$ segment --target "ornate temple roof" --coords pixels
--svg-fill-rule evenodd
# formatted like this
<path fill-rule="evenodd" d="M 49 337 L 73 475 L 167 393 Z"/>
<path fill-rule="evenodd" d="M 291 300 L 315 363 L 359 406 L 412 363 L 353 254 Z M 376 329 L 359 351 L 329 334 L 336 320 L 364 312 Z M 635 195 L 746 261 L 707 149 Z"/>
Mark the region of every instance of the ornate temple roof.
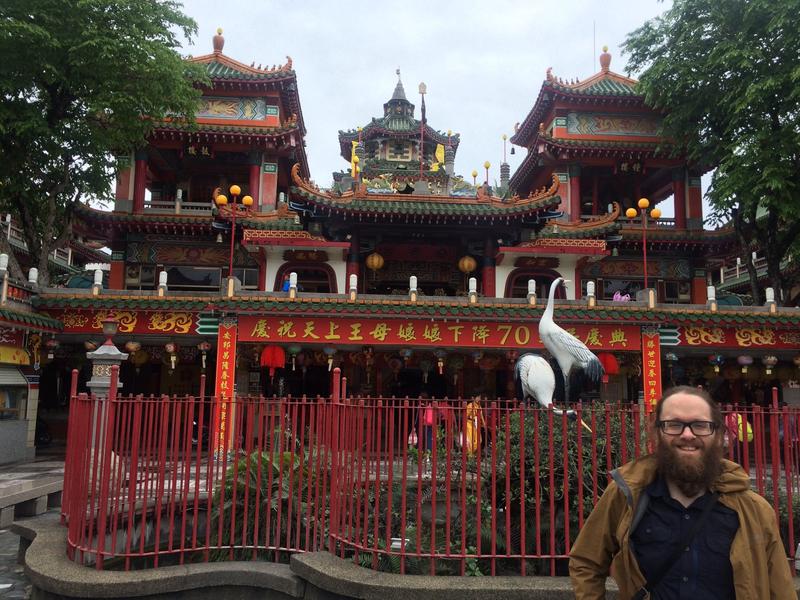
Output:
<path fill-rule="evenodd" d="M 136 295 L 108 290 L 98 297 L 85 294 L 42 294 L 35 299 L 36 308 L 57 316 L 56 311 L 67 309 L 105 309 L 159 311 L 230 311 L 238 314 L 281 315 L 304 315 L 316 317 L 371 317 L 377 319 L 388 317 L 452 317 L 467 321 L 507 321 L 536 322 L 545 308 L 540 304 L 533 308 L 527 302 L 500 301 L 469 303 L 466 298 L 449 298 L 421 299 L 415 302 L 395 297 L 360 297 L 353 301 L 343 295 L 323 297 L 302 295 L 295 299 L 264 294 L 225 297 L 218 295 L 174 296 Z M 800 311 L 780 311 L 771 314 L 763 307 L 721 308 L 715 313 L 703 307 L 682 307 L 678 305 L 662 305 L 651 309 L 637 303 L 599 304 L 592 309 L 581 302 L 557 305 L 560 320 L 568 323 L 581 322 L 648 325 L 751 325 L 761 327 L 800 328 Z"/>
<path fill-rule="evenodd" d="M 550 221 L 537 235 L 537 239 L 580 239 L 603 238 L 609 235 L 617 235 L 623 226 L 619 220 L 621 209 L 619 203 L 614 202 L 612 211 L 606 214 L 583 221 L 575 223 L 555 221 Z"/>
<path fill-rule="evenodd" d="M 5 326 L 18 327 L 25 329 L 32 329 L 43 330 L 49 332 L 56 332 L 62 330 L 62 323 L 56 319 L 33 312 L 28 312 L 18 311 L 6 308 L 0 308 L 0 320 Z"/>
<path fill-rule="evenodd" d="M 167 234 L 183 235 L 212 234 L 214 217 L 212 213 L 193 215 L 153 213 L 132 214 L 99 210 L 79 203 L 76 207 L 76 217 L 87 226 L 94 236 L 111 236 L 115 230 L 130 232 L 155 232 Z M 238 216 L 237 221 L 243 229 L 256 230 L 287 231 L 302 231 L 303 227 L 299 220 L 299 216 L 282 203 L 275 211 Z"/>
<path fill-rule="evenodd" d="M 426 142 L 445 145 L 449 145 L 455 154 L 461 139 L 458 134 L 449 135 L 431 128 L 427 123 L 424 112 L 424 101 L 422 108 L 422 120 L 414 119 L 414 105 L 407 99 L 398 68 L 397 72 L 398 80 L 391 98 L 384 105 L 384 117 L 374 118 L 368 123 L 362 127 L 360 133 L 358 128 L 345 131 L 339 130 L 339 138 L 342 157 L 349 161 L 351 156 L 352 142 L 360 140 L 365 142 L 374 138 L 415 139 L 419 138 L 421 126 L 424 121 L 424 137 Z"/>
<path fill-rule="evenodd" d="M 203 139 L 215 143 L 235 143 L 271 149 L 282 148 L 291 148 L 293 157 L 300 163 L 305 174 L 309 173 L 308 162 L 303 142 L 306 133 L 297 86 L 297 79 L 289 56 L 285 64 L 264 68 L 253 63 L 249 66 L 223 54 L 224 39 L 219 28 L 213 40 L 213 53 L 189 58 L 188 62 L 204 65 L 211 84 L 210 89 L 204 90 L 204 96 L 219 91 L 234 99 L 236 93 L 260 91 L 279 95 L 282 108 L 279 123 L 276 119 L 268 124 L 248 117 L 218 119 L 205 116 L 196 118 L 196 122 L 190 125 L 184 121 L 175 119 L 163 119 L 156 124 L 151 134 L 151 139 L 193 141 Z M 220 100 L 212 96 L 211 100 Z"/>
<path fill-rule="evenodd" d="M 644 106 L 644 97 L 636 91 L 637 81 L 622 75 L 610 71 L 611 56 L 605 47 L 600 57 L 601 71 L 582 81 L 565 81 L 554 76 L 551 69 L 547 69 L 547 74 L 536 101 L 521 125 L 517 127 L 515 133 L 509 140 L 514 144 L 528 148 L 539 131 L 539 125 L 551 109 L 557 100 L 566 100 L 581 104 L 591 104 L 600 103 L 607 105 Z"/>
<path fill-rule="evenodd" d="M 312 205 L 323 214 L 349 215 L 355 218 L 390 222 L 394 219 L 411 222 L 479 221 L 483 222 L 508 221 L 545 212 L 559 205 L 561 198 L 555 194 L 559 184 L 555 177 L 549 189 L 540 189 L 526 198 L 514 197 L 506 199 L 485 195 L 480 187 L 477 197 L 468 198 L 445 195 L 429 195 L 386 193 L 370 193 L 362 182 L 355 190 L 336 195 L 320 189 L 301 178 L 297 164 L 292 169 L 293 186 L 290 190 L 296 201 Z"/>
<path fill-rule="evenodd" d="M 285 106 L 290 113 L 296 115 L 299 126 L 303 135 L 306 133 L 298 94 L 296 73 L 293 69 L 292 59 L 287 56 L 287 63 L 279 66 L 275 65 L 270 68 L 261 68 L 260 63 L 257 68 L 254 62 L 249 66 L 223 54 L 224 38 L 220 27 L 213 39 L 213 53 L 190 58 L 189 62 L 202 64 L 206 65 L 206 71 L 215 89 L 223 89 L 240 90 L 255 87 L 279 92 Z"/>

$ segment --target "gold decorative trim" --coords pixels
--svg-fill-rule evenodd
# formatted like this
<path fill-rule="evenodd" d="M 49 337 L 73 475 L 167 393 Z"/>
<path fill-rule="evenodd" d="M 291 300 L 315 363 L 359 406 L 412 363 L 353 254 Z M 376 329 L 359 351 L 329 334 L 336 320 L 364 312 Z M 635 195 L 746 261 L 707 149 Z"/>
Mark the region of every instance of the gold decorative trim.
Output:
<path fill-rule="evenodd" d="M 357 185 L 355 191 L 348 191 L 339 196 L 335 196 L 303 179 L 300 175 L 300 166 L 297 162 L 292 168 L 291 174 L 293 182 L 302 190 L 310 194 L 334 203 L 343 204 L 348 204 L 357 199 L 367 199 L 373 201 L 383 201 L 397 203 L 413 203 L 426 202 L 444 204 L 452 204 L 456 202 L 461 205 L 490 205 L 497 208 L 504 208 L 526 206 L 540 201 L 544 199 L 556 196 L 559 186 L 558 177 L 554 174 L 552 184 L 547 188 L 543 187 L 533 191 L 525 198 L 521 198 L 516 194 L 508 200 L 493 196 L 484 195 L 478 187 L 478 197 L 466 199 L 459 197 L 428 195 L 378 194 L 371 194 L 367 195 L 366 188 L 363 183 Z"/>
<path fill-rule="evenodd" d="M 290 239 L 316 241 L 326 242 L 325 238 L 318 236 L 312 236 L 308 231 L 292 231 L 270 230 L 266 230 L 244 229 L 243 241 L 251 241 L 273 239 Z"/>
<path fill-rule="evenodd" d="M 587 248 L 606 249 L 606 244 L 605 240 L 589 239 L 555 238 L 541 238 L 534 240 L 519 244 L 517 247 L 554 247 L 565 248 L 569 247 L 576 248 Z"/>

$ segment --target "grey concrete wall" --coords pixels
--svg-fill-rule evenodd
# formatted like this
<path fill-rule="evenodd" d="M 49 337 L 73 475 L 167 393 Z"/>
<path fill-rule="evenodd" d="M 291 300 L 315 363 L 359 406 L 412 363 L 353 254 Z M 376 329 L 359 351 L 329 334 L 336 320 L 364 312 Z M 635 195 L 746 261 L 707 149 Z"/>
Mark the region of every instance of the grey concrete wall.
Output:
<path fill-rule="evenodd" d="M 32 600 L 68 600 L 80 598 L 134 598 L 144 600 L 352 600 L 496 600 L 566 600 L 575 598 L 569 580 L 563 577 L 476 577 L 409 576 L 376 572 L 338 558 L 326 552 L 319 552 L 293 555 L 290 565 L 261 562 L 227 562 L 192 564 L 128 572 L 100 571 L 78 565 L 66 558 L 66 528 L 59 524 L 55 514 L 12 525 L 14 532 L 32 541 L 25 554 L 25 571 L 33 586 Z M 609 579 L 606 599 L 617 600 L 616 588 Z M 795 589 L 800 600 L 800 579 L 795 579 Z"/>
<path fill-rule="evenodd" d="M 35 448 L 27 446 L 28 430 L 28 420 L 24 419 L 5 419 L 0 421 L 0 464 L 5 464 L 23 461 L 32 459 L 35 454 Z"/>

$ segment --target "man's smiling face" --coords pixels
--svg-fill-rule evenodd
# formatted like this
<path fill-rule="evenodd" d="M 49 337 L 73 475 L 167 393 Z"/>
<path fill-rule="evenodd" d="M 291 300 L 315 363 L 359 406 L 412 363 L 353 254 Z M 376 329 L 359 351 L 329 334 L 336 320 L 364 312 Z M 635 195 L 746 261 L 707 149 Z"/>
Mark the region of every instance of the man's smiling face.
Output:
<path fill-rule="evenodd" d="M 722 453 L 722 431 L 714 431 L 710 436 L 696 436 L 689 427 L 685 427 L 680 435 L 670 435 L 658 429 L 656 455 L 659 470 L 667 479 L 673 482 L 688 496 L 693 496 L 708 488 L 720 472 Z M 713 420 L 710 406 L 703 398 L 687 393 L 681 392 L 668 397 L 663 403 L 659 417 L 660 421 L 679 421 L 686 423 L 701 421 L 709 422 Z"/>

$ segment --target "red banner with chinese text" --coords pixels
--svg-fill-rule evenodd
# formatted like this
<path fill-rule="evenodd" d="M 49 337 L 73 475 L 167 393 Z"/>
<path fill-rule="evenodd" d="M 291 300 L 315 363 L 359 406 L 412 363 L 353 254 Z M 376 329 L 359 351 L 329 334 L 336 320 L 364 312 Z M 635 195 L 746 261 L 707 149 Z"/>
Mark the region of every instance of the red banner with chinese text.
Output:
<path fill-rule="evenodd" d="M 658 331 L 654 331 L 642 330 L 642 376 L 644 395 L 645 413 L 649 414 L 655 406 L 662 393 L 661 374 L 660 347 L 660 340 Z"/>
<path fill-rule="evenodd" d="M 217 345 L 216 382 L 214 414 L 213 443 L 214 453 L 230 448 L 231 436 L 228 430 L 230 424 L 234 422 L 233 407 L 233 399 L 235 392 L 235 377 L 237 334 L 237 326 L 235 321 L 222 319 L 219 326 Z"/>
<path fill-rule="evenodd" d="M 239 316 L 239 342 L 315 343 L 332 345 L 347 344 L 423 346 L 452 346 L 476 348 L 515 349 L 534 349 L 543 347 L 538 335 L 538 324 L 471 322 L 457 322 L 452 319 L 377 319 L 297 317 L 285 316 Z M 564 328 L 580 339 L 592 350 L 613 351 L 635 351 L 640 349 L 640 327 L 628 325 L 600 325 L 582 324 Z"/>

